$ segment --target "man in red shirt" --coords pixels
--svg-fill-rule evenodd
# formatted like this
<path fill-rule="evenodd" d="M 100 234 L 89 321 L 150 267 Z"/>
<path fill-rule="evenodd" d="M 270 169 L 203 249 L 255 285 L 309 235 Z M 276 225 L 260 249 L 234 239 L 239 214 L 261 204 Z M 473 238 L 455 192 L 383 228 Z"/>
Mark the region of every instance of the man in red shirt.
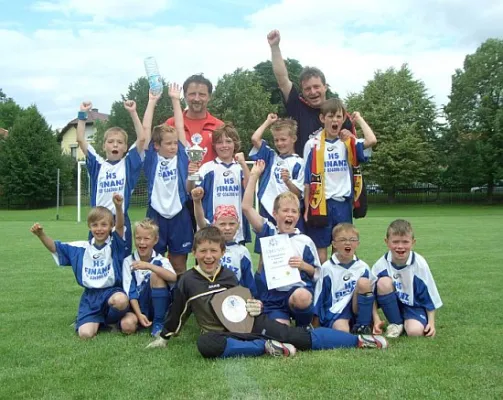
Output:
<path fill-rule="evenodd" d="M 211 97 L 213 87 L 210 81 L 201 74 L 190 76 L 183 84 L 184 97 L 187 104 L 188 108 L 184 113 L 184 126 L 187 141 L 191 147 L 194 144 L 192 139 L 195 135 L 199 135 L 201 139 L 200 145 L 205 151 L 202 164 L 213 160 L 216 156 L 212 147 L 212 135 L 214 130 L 224 123 L 209 113 L 207 109 L 207 105 Z M 170 117 L 166 122 L 169 126 L 174 126 L 174 117 Z"/>

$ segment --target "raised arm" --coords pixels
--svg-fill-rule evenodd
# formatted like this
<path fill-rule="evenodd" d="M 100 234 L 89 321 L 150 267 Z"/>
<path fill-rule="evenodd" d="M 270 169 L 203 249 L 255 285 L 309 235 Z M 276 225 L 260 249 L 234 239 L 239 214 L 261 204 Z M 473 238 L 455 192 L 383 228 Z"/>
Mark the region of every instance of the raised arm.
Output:
<path fill-rule="evenodd" d="M 254 197 L 256 184 L 260 176 L 263 172 L 265 167 L 265 162 L 262 160 L 257 160 L 251 170 L 249 179 L 248 184 L 245 191 L 242 202 L 242 209 L 247 219 L 253 228 L 256 232 L 260 232 L 262 229 L 264 221 L 262 216 L 257 212 L 253 206 Z"/>
<path fill-rule="evenodd" d="M 353 120 L 358 123 L 358 124 L 362 130 L 364 137 L 364 145 L 363 143 L 364 148 L 367 148 L 375 146 L 377 142 L 377 139 L 373 131 L 360 114 L 359 112 L 354 112 L 352 115 Z"/>
<path fill-rule="evenodd" d="M 238 162 L 242 169 L 243 173 L 243 179 L 242 186 L 246 188 L 248 184 L 250 175 L 250 171 L 245 159 L 244 153 L 240 152 L 241 153 L 236 153 L 235 158 L 236 161 Z"/>
<path fill-rule="evenodd" d="M 77 130 L 76 134 L 77 136 L 77 142 L 83 154 L 87 157 L 88 153 L 88 144 L 85 135 L 85 130 L 87 117 L 87 113 L 92 109 L 92 102 L 83 102 L 80 106 L 80 110 L 78 115 Z"/>
<path fill-rule="evenodd" d="M 289 95 L 292 88 L 292 83 L 289 77 L 287 68 L 283 58 L 281 52 L 279 45 L 280 41 L 280 34 L 278 30 L 274 30 L 269 33 L 267 37 L 269 44 L 271 48 L 271 59 L 273 68 L 273 72 L 276 78 L 279 87 L 282 93 L 285 100 L 287 100 Z"/>
<path fill-rule="evenodd" d="M 124 227 L 125 219 L 123 209 L 122 207 L 124 199 L 123 198 L 120 194 L 114 192 L 113 197 L 113 202 L 115 206 L 116 213 L 115 218 L 115 230 L 120 237 L 124 237 Z"/>
<path fill-rule="evenodd" d="M 191 194 L 193 200 L 194 208 L 194 214 L 196 222 L 198 229 L 202 229 L 208 225 L 204 215 L 204 210 L 202 204 L 202 200 L 204 196 L 204 190 L 201 186 L 196 188 L 192 189 Z"/>
<path fill-rule="evenodd" d="M 258 149 L 261 147 L 262 143 L 262 137 L 266 129 L 270 126 L 276 121 L 277 121 L 278 117 L 275 113 L 270 113 L 260 127 L 258 127 L 251 137 L 252 144 L 254 148 Z"/>
<path fill-rule="evenodd" d="M 137 137 L 136 141 L 136 145 L 137 149 L 140 154 L 142 153 L 145 147 L 146 141 L 146 135 L 141 122 L 137 113 L 136 101 L 130 100 L 126 100 L 124 103 L 124 107 L 129 113 L 132 119 Z"/>
<path fill-rule="evenodd" d="M 145 136 L 145 149 L 149 146 L 151 138 L 152 128 L 152 123 L 156 105 L 162 94 L 156 95 L 149 91 L 149 99 L 144 115 L 142 124 Z"/>
<path fill-rule="evenodd" d="M 176 274 L 160 266 L 144 261 L 138 260 L 132 262 L 132 270 L 149 270 L 154 273 L 166 282 L 172 283 L 176 282 L 177 278 Z"/>
<path fill-rule="evenodd" d="M 56 248 L 54 240 L 46 235 L 44 231 L 42 226 L 38 223 L 35 223 L 31 228 L 30 230 L 34 235 L 38 237 L 44 246 L 52 253 L 56 253 Z"/>
<path fill-rule="evenodd" d="M 187 140 L 185 134 L 184 122 L 183 117 L 183 113 L 180 100 L 181 92 L 181 87 L 175 83 L 171 83 L 169 86 L 169 95 L 171 99 L 173 107 L 175 124 L 175 128 L 178 136 L 178 140 L 185 146 L 187 146 Z"/>

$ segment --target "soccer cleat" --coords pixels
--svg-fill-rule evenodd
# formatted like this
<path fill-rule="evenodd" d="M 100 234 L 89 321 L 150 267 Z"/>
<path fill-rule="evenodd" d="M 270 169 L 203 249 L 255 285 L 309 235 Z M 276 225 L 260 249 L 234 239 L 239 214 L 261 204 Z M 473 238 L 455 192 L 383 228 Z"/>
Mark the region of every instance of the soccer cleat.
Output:
<path fill-rule="evenodd" d="M 163 328 L 163 324 L 158 323 L 154 323 L 151 332 L 151 336 L 154 337 L 159 337 L 161 333 Z"/>
<path fill-rule="evenodd" d="M 388 338 L 397 338 L 402 334 L 403 330 L 404 329 L 403 324 L 389 324 L 386 330 L 385 336 Z"/>
<path fill-rule="evenodd" d="M 279 356 L 290 357 L 294 356 L 296 353 L 296 349 L 293 345 L 288 343 L 284 343 L 274 340 L 267 340 L 265 343 L 265 352 L 270 355 L 275 357 Z"/>
<path fill-rule="evenodd" d="M 388 343 L 386 339 L 382 336 L 376 335 L 358 335 L 358 348 L 370 348 L 385 349 L 388 347 Z"/>
<path fill-rule="evenodd" d="M 352 334 L 363 335 L 370 335 L 372 334 L 372 330 L 370 326 L 368 325 L 354 325 L 351 331 Z"/>

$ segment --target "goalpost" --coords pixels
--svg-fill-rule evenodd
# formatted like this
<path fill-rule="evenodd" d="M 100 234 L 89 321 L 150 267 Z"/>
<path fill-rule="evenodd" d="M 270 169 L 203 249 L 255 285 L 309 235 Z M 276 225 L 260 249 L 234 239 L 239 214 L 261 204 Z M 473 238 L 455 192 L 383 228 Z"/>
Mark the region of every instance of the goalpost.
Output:
<path fill-rule="evenodd" d="M 82 209 L 90 206 L 90 180 L 85 161 L 77 161 L 77 222 L 81 222 L 82 214 Z M 142 208 L 146 211 L 148 201 L 147 196 L 148 191 L 146 179 L 144 175 L 143 168 L 130 201 L 130 207 L 138 207 Z M 255 199 L 255 206 L 258 211 L 258 203 L 256 195 L 258 190 L 258 183 L 257 185 Z M 254 163 L 251 161 L 246 161 L 247 165 L 251 168 Z"/>

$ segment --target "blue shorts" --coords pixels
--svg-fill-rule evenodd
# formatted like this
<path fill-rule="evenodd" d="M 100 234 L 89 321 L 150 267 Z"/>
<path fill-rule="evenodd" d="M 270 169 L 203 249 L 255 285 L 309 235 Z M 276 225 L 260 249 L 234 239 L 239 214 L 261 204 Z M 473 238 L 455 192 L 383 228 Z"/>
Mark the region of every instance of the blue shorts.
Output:
<path fill-rule="evenodd" d="M 356 320 L 356 315 L 353 311 L 353 301 L 351 300 L 342 311 L 341 313 L 337 314 L 330 320 L 328 324 L 324 325 L 324 327 L 331 328 L 333 327 L 333 325 L 337 320 L 342 319 L 348 320 L 350 329 L 354 324 Z"/>
<path fill-rule="evenodd" d="M 302 233 L 306 233 L 306 229 L 305 222 L 303 218 L 303 207 L 301 203 L 301 206 L 299 218 L 299 219 L 296 225 L 296 228 Z M 260 205 L 259 210 L 259 214 L 270 222 L 276 226 L 276 220 L 271 216 L 269 214 L 262 205 Z M 254 248 L 254 252 L 257 254 L 261 254 L 260 242 L 258 238 L 256 238 L 255 241 Z"/>
<path fill-rule="evenodd" d="M 159 227 L 159 241 L 154 247 L 155 251 L 160 254 L 165 254 L 168 249 L 170 254 L 189 254 L 192 250 L 193 238 L 194 236 L 192 228 L 192 224 L 190 214 L 186 207 L 182 207 L 181 211 L 171 219 L 167 219 L 162 216 L 149 205 L 146 216 L 156 221 Z"/>
<path fill-rule="evenodd" d="M 125 294 L 121 287 L 112 287 L 111 288 L 99 289 L 85 289 L 80 300 L 76 324 L 76 330 L 85 323 L 98 323 L 103 324 L 114 323 L 117 321 L 107 321 L 106 316 L 107 318 L 109 307 L 108 302 L 111 296 L 118 292 Z"/>
<path fill-rule="evenodd" d="M 295 317 L 294 311 L 290 307 L 289 303 L 289 299 L 295 290 L 299 289 L 301 287 L 293 287 L 289 291 L 281 292 L 277 290 L 273 292 L 277 295 L 272 299 L 270 298 L 263 301 L 264 308 L 263 313 L 271 319 L 283 319 L 288 320 Z M 314 300 L 314 296 L 312 288 L 304 287 L 304 289 L 308 290 L 313 296 L 313 302 Z"/>
<path fill-rule="evenodd" d="M 419 322 L 424 326 L 428 325 L 428 320 L 427 316 L 426 309 L 422 307 L 415 307 L 404 304 L 399 300 L 398 301 L 399 308 L 402 316 L 404 320 L 411 319 L 417 320 Z"/>
<path fill-rule="evenodd" d="M 347 199 L 342 202 L 336 201 L 330 198 L 327 202 L 327 207 L 328 225 L 325 227 L 307 227 L 307 235 L 312 239 L 316 246 L 316 248 L 326 248 L 330 246 L 332 241 L 332 230 L 337 224 L 346 222 L 348 223 L 352 223 L 352 199 Z"/>

